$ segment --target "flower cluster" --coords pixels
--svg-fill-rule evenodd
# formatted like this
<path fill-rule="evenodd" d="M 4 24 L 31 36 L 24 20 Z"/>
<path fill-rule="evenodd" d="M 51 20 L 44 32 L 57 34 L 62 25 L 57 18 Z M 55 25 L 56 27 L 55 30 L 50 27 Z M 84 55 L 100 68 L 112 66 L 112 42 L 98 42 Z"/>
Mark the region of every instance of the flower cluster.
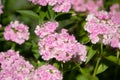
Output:
<path fill-rule="evenodd" d="M 110 7 L 110 13 L 109 11 L 112 21 L 116 24 L 120 24 L 120 5 L 119 4 L 115 4 Z"/>
<path fill-rule="evenodd" d="M 42 25 L 38 25 L 35 30 L 36 35 L 40 37 L 41 38 L 42 38 L 52 33 L 56 30 L 58 26 L 58 22 L 53 21 L 55 22 L 49 22 L 51 21 L 47 22 L 46 23 Z"/>
<path fill-rule="evenodd" d="M 62 80 L 62 75 L 60 71 L 53 66 L 51 65 L 44 65 L 40 67 L 41 68 L 36 69 L 35 73 L 33 77 L 33 80 Z"/>
<path fill-rule="evenodd" d="M 114 4 L 110 7 L 110 11 L 113 12 L 119 12 L 120 10 L 120 5 L 118 4 Z"/>
<path fill-rule="evenodd" d="M 19 44 L 23 44 L 25 41 L 26 40 L 30 39 L 29 38 L 29 32 L 28 31 L 29 27 L 23 24 L 18 22 L 19 21 L 13 21 L 15 22 L 11 22 L 8 26 L 5 27 L 4 36 L 5 40 L 10 40 Z"/>
<path fill-rule="evenodd" d="M 15 52 L 14 50 L 9 50 L 6 52 L 0 52 L 0 64 L 1 68 L 0 73 L 0 80 L 31 80 L 32 76 L 31 78 L 31 72 L 35 71 L 34 70 L 33 66 L 28 62 L 24 60 L 24 58 L 19 55 L 19 52 Z"/>
<path fill-rule="evenodd" d="M 60 71 L 58 69 L 51 65 L 44 65 L 41 67 L 35 70 L 33 66 L 27 61 L 25 61 L 23 57 L 19 55 L 19 52 L 15 52 L 14 50 L 9 50 L 6 52 L 0 52 L 0 80 L 62 80 L 62 75 Z"/>
<path fill-rule="evenodd" d="M 55 23 L 51 25 L 52 24 L 48 24 L 49 23 L 51 22 L 46 22 L 48 23 L 44 23 L 49 25 L 45 26 L 44 26 L 40 28 L 37 31 L 38 27 L 37 28 L 35 32 L 37 32 L 36 34 L 41 38 L 41 31 L 43 35 L 44 33 L 44 37 L 44 39 L 42 35 L 42 39 L 39 40 L 38 46 L 39 44 L 39 50 L 41 51 L 39 51 L 42 56 L 43 59 L 46 60 L 51 60 L 49 59 L 54 58 L 59 61 L 64 61 L 62 62 L 68 61 L 74 57 L 78 57 L 76 58 L 80 57 L 79 58 L 80 63 L 81 61 L 85 61 L 86 59 L 86 47 L 81 44 L 74 39 L 76 38 L 72 35 L 69 35 L 66 29 L 62 29 L 60 33 L 55 32 L 56 27 L 58 27 L 58 23 L 57 22 L 53 22 Z M 45 32 L 43 31 L 47 29 L 45 28 L 49 28 L 48 30 L 51 30 L 46 33 L 46 30 Z M 50 29 L 50 27 L 51 27 L 53 28 Z M 45 36 L 46 35 L 47 33 L 47 36 Z M 40 36 L 39 34 L 40 32 Z"/>
<path fill-rule="evenodd" d="M 120 48 L 120 22 L 119 24 L 120 18 L 119 19 L 115 16 L 117 15 L 112 14 L 111 12 L 101 11 L 96 14 L 90 14 L 88 15 L 86 21 L 87 19 L 87 22 L 85 26 L 85 30 L 90 34 L 89 36 L 93 44 L 94 43 L 101 42 L 106 45 L 109 45 L 115 48 Z"/>
<path fill-rule="evenodd" d="M 73 9 L 77 12 L 84 12 L 93 13 L 97 11 L 98 11 L 99 8 L 103 6 L 103 1 L 101 0 L 73 0 Z"/>
<path fill-rule="evenodd" d="M 56 12 L 68 12 L 70 9 L 72 4 L 72 0 L 28 0 L 35 4 L 41 5 L 42 6 L 46 6 L 47 4 L 51 6 L 53 6 L 53 10 Z"/>
<path fill-rule="evenodd" d="M 3 12 L 2 10 L 3 6 L 1 3 L 1 0 L 0 1 L 0 14 L 4 13 Z"/>

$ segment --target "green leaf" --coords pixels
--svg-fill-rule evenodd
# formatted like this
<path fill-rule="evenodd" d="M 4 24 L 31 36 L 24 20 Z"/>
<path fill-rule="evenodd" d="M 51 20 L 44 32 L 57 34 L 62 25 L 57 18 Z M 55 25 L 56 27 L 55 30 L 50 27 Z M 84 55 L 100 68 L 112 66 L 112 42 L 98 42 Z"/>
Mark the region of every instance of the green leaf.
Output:
<path fill-rule="evenodd" d="M 45 62 L 41 61 L 37 61 L 37 67 L 42 67 L 40 66 L 47 64 Z"/>
<path fill-rule="evenodd" d="M 17 10 L 23 9 L 27 9 L 33 6 L 27 1 L 29 0 L 1 0 L 4 1 L 4 8 L 7 12 L 11 13 L 9 12 L 13 12 Z"/>
<path fill-rule="evenodd" d="M 108 66 L 102 63 L 101 63 L 98 68 L 97 71 L 96 75 L 97 74 L 99 74 L 105 71 L 108 67 Z"/>
<path fill-rule="evenodd" d="M 85 69 L 80 67 L 80 72 L 83 74 L 87 74 L 86 70 Z M 88 70 L 87 69 L 87 71 L 88 71 Z"/>
<path fill-rule="evenodd" d="M 77 76 L 76 80 L 88 80 L 84 75 L 80 75 L 78 76 Z"/>
<path fill-rule="evenodd" d="M 57 68 L 59 69 L 59 67 L 60 67 L 58 63 L 54 63 L 53 65 Z"/>
<path fill-rule="evenodd" d="M 38 50 L 32 50 L 34 56 L 37 60 L 40 56 L 40 55 Z"/>
<path fill-rule="evenodd" d="M 94 69 L 93 66 L 88 67 L 84 68 L 80 67 L 79 71 L 80 69 L 81 74 L 86 75 L 90 75 L 90 74 L 93 70 Z"/>
<path fill-rule="evenodd" d="M 39 21 L 40 24 L 44 22 L 44 19 L 46 15 L 47 17 L 46 12 L 40 11 L 39 14 L 39 18 L 40 16 Z"/>
<path fill-rule="evenodd" d="M 78 75 L 76 78 L 76 80 L 98 80 L 98 78 L 91 75 Z"/>
<path fill-rule="evenodd" d="M 48 6 L 48 13 L 50 18 L 53 19 L 54 19 L 55 15 L 55 12 L 53 11 L 51 6 Z"/>
<path fill-rule="evenodd" d="M 72 14 L 73 13 L 62 13 L 58 14 L 55 18 L 55 20 L 60 21 L 68 19 L 70 19 L 70 18 Z"/>
<path fill-rule="evenodd" d="M 109 56 L 104 58 L 118 65 L 120 65 L 120 59 L 118 59 L 118 61 L 116 56 Z"/>
<path fill-rule="evenodd" d="M 38 46 L 34 43 L 36 42 L 32 42 L 32 51 L 35 58 L 38 59 L 40 57 L 39 50 Z"/>
<path fill-rule="evenodd" d="M 90 42 L 90 40 L 88 36 L 84 35 L 84 37 L 81 37 L 80 42 L 84 44 L 88 44 L 86 43 Z"/>
<path fill-rule="evenodd" d="M 16 11 L 22 15 L 27 16 L 33 18 L 39 19 L 39 16 L 34 12 L 30 10 L 18 10 Z"/>
<path fill-rule="evenodd" d="M 93 50 L 92 47 L 88 47 L 88 51 L 87 55 L 88 53 L 87 57 L 86 64 L 89 62 L 96 53 L 96 50 Z"/>

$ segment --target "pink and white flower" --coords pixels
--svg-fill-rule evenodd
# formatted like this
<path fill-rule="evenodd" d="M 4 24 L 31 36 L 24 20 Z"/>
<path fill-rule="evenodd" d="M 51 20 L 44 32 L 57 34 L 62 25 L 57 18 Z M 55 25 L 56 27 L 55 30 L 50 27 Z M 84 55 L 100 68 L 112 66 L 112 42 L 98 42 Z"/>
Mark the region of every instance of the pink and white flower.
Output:
<path fill-rule="evenodd" d="M 16 21 L 12 22 L 8 25 L 5 27 L 4 36 L 5 40 L 12 41 L 17 43 L 21 45 L 22 44 L 27 40 L 29 39 L 29 35 L 30 33 L 28 31 L 29 27 L 28 26 L 21 23 L 18 22 L 20 21 Z"/>

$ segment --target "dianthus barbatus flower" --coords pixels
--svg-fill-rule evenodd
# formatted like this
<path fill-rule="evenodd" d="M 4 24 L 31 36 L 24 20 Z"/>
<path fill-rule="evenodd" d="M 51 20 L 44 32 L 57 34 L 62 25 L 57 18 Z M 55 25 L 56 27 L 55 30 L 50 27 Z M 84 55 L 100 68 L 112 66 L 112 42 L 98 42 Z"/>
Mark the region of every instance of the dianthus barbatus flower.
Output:
<path fill-rule="evenodd" d="M 35 4 L 42 5 L 40 6 L 44 6 L 48 5 L 53 6 L 53 10 L 56 12 L 68 12 L 70 10 L 72 3 L 73 0 L 28 0 Z"/>
<path fill-rule="evenodd" d="M 74 36 L 72 35 L 70 35 L 68 34 L 66 29 L 62 29 L 61 33 L 57 33 L 55 32 L 52 34 L 47 35 L 47 36 L 42 39 L 40 39 L 38 44 L 39 46 L 39 50 L 41 51 L 39 51 L 42 56 L 43 59 L 46 60 L 50 60 L 51 58 L 55 58 L 56 60 L 65 62 L 70 60 L 74 57 L 72 56 L 76 57 L 74 56 L 79 56 L 79 61 L 81 62 L 86 60 L 86 52 L 87 54 L 85 46 L 81 46 L 83 45 L 81 44 L 76 41 Z"/>
<path fill-rule="evenodd" d="M 29 39 L 29 35 L 30 33 L 28 31 L 29 27 L 28 26 L 21 23 L 18 22 L 20 21 L 13 21 L 15 22 L 11 22 L 10 24 L 5 27 L 4 36 L 5 40 L 7 40 L 15 42 L 19 44 L 23 44 L 25 41 Z"/>
<path fill-rule="evenodd" d="M 55 22 L 51 21 L 53 22 L 49 21 L 41 25 L 38 25 L 35 30 L 36 35 L 40 37 L 41 38 L 42 38 L 52 33 L 56 30 L 59 25 L 58 22 L 54 21 Z"/>
<path fill-rule="evenodd" d="M 110 8 L 110 14 L 112 21 L 116 24 L 120 24 L 120 4 L 113 4 Z"/>
<path fill-rule="evenodd" d="M 62 78 L 63 78 L 61 73 L 58 69 L 51 65 L 44 65 L 40 67 L 41 68 L 36 69 L 35 74 L 34 72 L 33 80 L 62 80 Z"/>
<path fill-rule="evenodd" d="M 112 4 L 114 5 L 110 6 L 110 11 L 113 12 L 119 12 L 120 10 L 120 4 Z"/>
<path fill-rule="evenodd" d="M 114 13 L 103 11 L 101 11 L 95 14 L 90 14 L 88 15 L 86 21 L 87 19 L 87 22 L 85 26 L 85 30 L 90 34 L 89 36 L 91 40 L 92 43 L 94 44 L 98 42 L 101 42 L 106 45 L 109 45 L 115 48 L 120 48 L 120 23 L 119 23 L 116 21 L 114 20 L 118 20 L 119 22 L 119 20 L 114 14 Z M 116 19 L 113 19 L 114 18 Z"/>
<path fill-rule="evenodd" d="M 71 5 L 73 5 L 73 9 L 77 12 L 84 12 L 93 13 L 97 11 L 98 11 L 99 8 L 103 6 L 103 1 L 101 0 L 73 0 L 73 4 Z"/>
<path fill-rule="evenodd" d="M 32 78 L 31 74 L 34 70 L 33 66 L 27 61 L 25 61 L 23 57 L 19 55 L 19 52 L 15 52 L 14 50 L 9 50 L 6 52 L 0 52 L 0 80 L 31 80 Z"/>

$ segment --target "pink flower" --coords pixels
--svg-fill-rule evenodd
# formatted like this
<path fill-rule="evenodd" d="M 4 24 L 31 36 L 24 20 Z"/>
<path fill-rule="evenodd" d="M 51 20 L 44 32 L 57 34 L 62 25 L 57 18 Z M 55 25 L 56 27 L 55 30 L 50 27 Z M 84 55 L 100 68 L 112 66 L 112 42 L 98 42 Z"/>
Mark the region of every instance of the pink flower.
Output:
<path fill-rule="evenodd" d="M 81 56 L 83 55 L 84 57 L 84 59 L 80 57 L 79 60 L 80 62 L 85 61 L 86 57 L 86 49 L 81 47 L 83 45 L 81 44 L 80 44 L 76 41 L 74 36 L 72 35 L 70 35 L 68 34 L 66 29 L 62 29 L 61 33 L 57 33 L 55 32 L 52 34 L 47 35 L 47 36 L 42 39 L 40 39 L 38 44 L 39 46 L 39 50 L 41 51 L 39 51 L 41 55 L 44 60 L 49 60 L 53 58 L 57 59 L 56 60 L 65 62 L 71 60 L 73 56 L 74 56 L 74 57 L 78 55 Z M 83 49 L 84 51 L 85 52 L 80 52 L 83 51 L 79 49 Z"/>
<path fill-rule="evenodd" d="M 102 41 L 102 35 L 106 34 L 108 32 L 109 28 L 109 26 L 105 20 L 109 18 L 108 13 L 104 11 L 100 11 L 102 12 L 98 12 L 97 14 L 92 14 L 88 15 L 87 20 L 86 18 L 87 22 L 85 26 L 85 30 L 89 32 L 90 34 L 90 36 L 89 36 L 92 42 L 92 43 L 96 43 L 100 41 L 101 39 Z"/>
<path fill-rule="evenodd" d="M 47 0 L 28 0 L 35 4 L 38 4 L 42 6 L 46 6 L 47 4 Z"/>
<path fill-rule="evenodd" d="M 110 8 L 110 14 L 112 21 L 116 24 L 120 24 L 120 5 L 118 4 L 113 4 Z"/>
<path fill-rule="evenodd" d="M 5 40 L 9 40 L 15 42 L 19 44 L 23 44 L 25 41 L 29 39 L 29 35 L 30 33 L 28 31 L 29 27 L 23 24 L 18 22 L 19 21 L 13 21 L 15 22 L 11 22 L 8 26 L 7 25 L 4 32 L 4 36 Z"/>
<path fill-rule="evenodd" d="M 120 11 L 120 5 L 118 4 L 113 4 L 110 8 L 111 13 L 112 12 L 115 12 Z"/>
<path fill-rule="evenodd" d="M 41 38 L 42 38 L 52 33 L 56 30 L 58 26 L 58 22 L 49 22 L 51 21 L 44 23 L 44 24 L 39 26 L 39 24 L 36 28 L 35 31 L 36 35 L 40 37 Z"/>
<path fill-rule="evenodd" d="M 19 54 L 18 50 L 16 53 L 14 50 L 9 50 L 6 52 L 0 52 L 0 79 L 3 80 L 62 80 L 62 78 L 63 78 L 61 73 L 58 69 L 53 66 L 48 64 L 49 65 L 44 65 L 35 70 L 31 64 L 27 61 L 25 61 L 23 57 L 19 55 Z"/>
<path fill-rule="evenodd" d="M 6 52 L 0 52 L 0 65 L 1 63 L 0 67 L 1 65 L 0 75 L 0 79 L 3 80 L 31 80 L 32 77 L 31 76 L 32 74 L 30 73 L 34 71 L 34 69 L 33 67 L 29 62 L 25 61 L 23 57 L 19 55 L 19 52 L 15 52 L 14 50 L 9 50 Z"/>
<path fill-rule="evenodd" d="M 53 7 L 53 10 L 56 12 L 68 12 L 70 9 L 72 4 L 72 0 L 28 0 L 35 4 L 41 5 L 42 6 L 46 6 L 47 4 Z"/>
<path fill-rule="evenodd" d="M 73 0 L 73 4 L 71 5 L 73 5 L 73 9 L 77 12 L 84 12 L 93 13 L 97 11 L 98 11 L 99 8 L 103 6 L 103 0 L 95 0 L 97 1 L 91 0 Z"/>
<path fill-rule="evenodd" d="M 111 17 L 111 20 L 116 24 L 120 24 L 120 11 L 118 12 L 111 13 L 113 12 L 110 13 Z"/>
<path fill-rule="evenodd" d="M 75 48 L 76 55 L 75 53 L 74 58 L 77 62 L 82 63 L 80 62 L 85 62 L 87 57 L 86 58 L 87 52 L 86 46 L 83 45 L 79 43 L 76 43 L 76 46 L 74 46 Z"/>
<path fill-rule="evenodd" d="M 53 66 L 51 65 L 44 65 L 42 66 L 36 70 L 34 76 L 33 75 L 33 80 L 62 80 L 63 77 L 62 76 L 61 72 Z"/>
<path fill-rule="evenodd" d="M 60 4 L 56 4 L 53 8 L 54 11 L 57 12 L 69 12 L 69 11 L 71 7 L 71 2 L 72 4 L 71 0 L 65 0 Z"/>
<path fill-rule="evenodd" d="M 109 13 L 105 11 L 101 10 L 103 11 L 96 12 L 95 15 L 98 19 L 100 19 L 105 20 L 110 18 Z"/>
<path fill-rule="evenodd" d="M 87 22 L 84 29 L 89 33 L 89 37 L 90 37 L 92 43 L 94 44 L 100 42 L 101 42 L 106 45 L 109 45 L 114 48 L 120 48 L 120 22 L 119 18 L 120 12 L 113 12 L 109 11 L 111 12 L 101 11 L 99 12 L 98 12 L 94 14 L 90 14 L 88 15 L 86 21 L 87 19 Z"/>

